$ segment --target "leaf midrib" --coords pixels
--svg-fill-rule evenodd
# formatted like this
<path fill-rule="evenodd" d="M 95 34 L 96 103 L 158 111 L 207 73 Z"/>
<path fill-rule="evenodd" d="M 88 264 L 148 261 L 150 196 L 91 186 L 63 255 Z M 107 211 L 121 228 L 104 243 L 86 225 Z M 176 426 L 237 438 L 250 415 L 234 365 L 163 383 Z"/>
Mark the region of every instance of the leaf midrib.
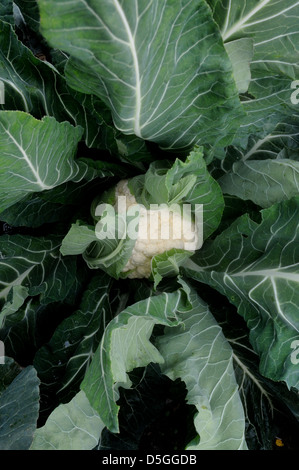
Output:
<path fill-rule="evenodd" d="M 47 185 L 42 181 L 36 168 L 35 168 L 26 152 L 9 131 L 4 127 L 2 123 L 1 124 L 1 125 L 4 130 L 4 131 L 9 137 L 13 143 L 17 148 L 20 152 L 23 158 L 28 166 L 34 177 L 36 181 L 29 181 L 33 184 L 36 184 L 43 190 L 51 189 L 52 187 Z M 13 158 L 16 155 L 12 155 Z"/>
<path fill-rule="evenodd" d="M 117 39 L 118 41 L 123 42 L 129 47 L 133 60 L 135 75 L 135 102 L 134 125 L 134 132 L 138 137 L 142 137 L 141 130 L 140 120 L 141 114 L 141 81 L 139 65 L 137 50 L 136 51 L 134 36 L 132 32 L 126 16 L 118 0 L 112 0 L 118 13 L 121 21 L 124 26 L 126 33 L 128 37 L 128 42 L 122 41 L 118 38 Z M 100 19 L 94 10 L 89 6 L 85 0 L 81 0 L 84 5 L 89 9 L 99 22 Z M 112 33 L 109 29 L 109 31 L 112 36 Z M 114 39 L 116 37 L 113 35 Z M 138 21 L 138 19 L 135 20 Z"/>
<path fill-rule="evenodd" d="M 261 10 L 264 6 L 268 4 L 271 0 L 263 0 L 246 15 L 242 18 L 232 27 L 227 31 L 222 33 L 223 39 L 225 41 L 231 36 L 241 29 L 241 28 L 245 26 L 248 20 Z"/>
<path fill-rule="evenodd" d="M 247 271 L 234 273 L 230 273 L 228 277 L 237 277 L 258 276 L 262 276 L 268 278 L 276 279 L 278 278 L 282 279 L 282 278 L 299 283 L 299 273 L 285 272 L 280 271 L 275 269 L 264 269 L 266 270 Z M 299 264 L 295 264 L 294 266 L 299 267 Z M 288 266 L 283 268 L 285 269 L 289 267 Z"/>
<path fill-rule="evenodd" d="M 128 38 L 128 45 L 130 49 L 132 55 L 135 73 L 135 88 L 136 94 L 135 103 L 134 126 L 134 132 L 138 137 L 142 137 L 141 132 L 140 120 L 141 110 L 141 82 L 138 57 L 134 38 L 132 33 L 127 19 L 123 10 L 120 5 L 118 0 L 112 0 L 118 12 L 122 22 L 124 25 Z"/>
<path fill-rule="evenodd" d="M 21 285 L 25 278 L 29 276 L 30 272 L 36 267 L 35 263 L 34 265 L 30 267 L 11 282 L 9 283 L 4 283 L 2 280 L 1 282 L 5 287 L 1 290 L 0 291 L 0 299 L 6 299 L 12 287 L 15 286 Z"/>

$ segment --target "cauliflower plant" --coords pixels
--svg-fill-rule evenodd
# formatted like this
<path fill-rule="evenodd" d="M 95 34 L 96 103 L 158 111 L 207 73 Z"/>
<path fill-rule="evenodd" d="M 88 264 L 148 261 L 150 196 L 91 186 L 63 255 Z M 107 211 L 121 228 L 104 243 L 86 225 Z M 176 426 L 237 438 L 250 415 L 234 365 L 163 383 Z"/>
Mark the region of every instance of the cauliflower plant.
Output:
<path fill-rule="evenodd" d="M 149 278 L 151 274 L 151 261 L 154 256 L 175 248 L 189 251 L 193 251 L 197 249 L 199 239 L 196 227 L 194 223 L 183 218 L 181 212 L 173 211 L 169 206 L 156 209 L 146 209 L 143 205 L 139 205 L 139 219 L 138 234 L 131 256 L 121 272 L 128 273 L 128 278 Z M 119 211 L 119 207 L 117 203 L 119 196 L 126 196 L 125 210 L 134 205 L 138 204 L 133 194 L 131 194 L 128 184 L 128 180 L 122 180 L 116 185 L 115 192 L 116 202 L 114 206 L 117 211 Z"/>
<path fill-rule="evenodd" d="M 153 161 L 145 172 L 127 179 L 122 179 L 114 186 L 100 192 L 93 200 L 90 207 L 90 214 L 95 226 L 79 219 L 73 224 L 62 242 L 61 251 L 63 255 L 81 254 L 89 269 L 101 269 L 114 279 L 139 278 L 147 278 L 153 282 L 154 290 L 164 278 L 176 277 L 183 271 L 189 258 L 202 247 L 203 241 L 214 232 L 220 223 L 224 204 L 221 189 L 217 182 L 209 175 L 202 149 L 196 148 L 184 161 L 177 158 L 172 162 L 168 160 Z M 209 214 L 207 222 L 203 216 Z"/>

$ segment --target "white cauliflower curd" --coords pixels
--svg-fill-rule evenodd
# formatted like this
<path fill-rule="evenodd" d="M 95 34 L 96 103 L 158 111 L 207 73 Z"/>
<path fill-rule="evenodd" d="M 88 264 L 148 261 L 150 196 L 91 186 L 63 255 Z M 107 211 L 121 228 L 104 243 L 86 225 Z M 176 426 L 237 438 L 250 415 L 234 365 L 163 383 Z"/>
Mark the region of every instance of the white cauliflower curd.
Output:
<path fill-rule="evenodd" d="M 150 277 L 151 271 L 151 261 L 153 256 L 163 253 L 174 248 L 191 251 L 197 250 L 199 239 L 196 226 L 192 221 L 185 218 L 181 211 L 175 211 L 172 206 L 161 205 L 156 208 L 147 210 L 144 206 L 138 204 L 135 198 L 131 193 L 128 186 L 128 180 L 122 180 L 116 185 L 115 192 L 116 202 L 114 207 L 119 212 L 123 210 L 127 211 L 130 206 L 139 205 L 139 221 L 137 238 L 131 255 L 122 272 L 128 272 L 128 278 L 146 278 Z M 126 196 L 125 203 L 122 210 L 118 202 L 118 196 Z"/>

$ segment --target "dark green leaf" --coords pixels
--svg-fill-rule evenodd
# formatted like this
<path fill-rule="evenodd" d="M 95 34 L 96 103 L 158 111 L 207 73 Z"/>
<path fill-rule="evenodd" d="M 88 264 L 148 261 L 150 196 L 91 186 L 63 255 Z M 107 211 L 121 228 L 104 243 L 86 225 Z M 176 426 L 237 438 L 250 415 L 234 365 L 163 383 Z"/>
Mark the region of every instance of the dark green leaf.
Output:
<path fill-rule="evenodd" d="M 33 434 L 36 428 L 39 409 L 39 381 L 35 370 L 31 365 L 20 372 L 0 395 L 0 450 L 28 450 L 33 439 Z"/>

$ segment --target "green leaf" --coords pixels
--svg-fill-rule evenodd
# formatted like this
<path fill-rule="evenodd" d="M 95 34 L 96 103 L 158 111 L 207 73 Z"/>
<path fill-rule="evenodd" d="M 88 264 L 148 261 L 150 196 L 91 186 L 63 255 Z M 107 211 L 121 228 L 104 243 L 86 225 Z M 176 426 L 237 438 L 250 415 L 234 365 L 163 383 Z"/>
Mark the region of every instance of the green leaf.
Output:
<path fill-rule="evenodd" d="M 225 174 L 230 172 L 235 162 L 245 162 L 253 160 L 283 160 L 288 159 L 298 161 L 299 157 L 298 144 L 299 146 L 299 116 L 295 113 L 291 116 L 285 116 L 278 120 L 274 120 L 270 125 L 264 122 L 257 122 L 257 127 L 254 133 L 250 132 L 244 141 L 236 139 L 234 144 L 225 149 L 224 153 L 212 162 L 209 168 L 214 177 L 216 172 L 218 182 L 221 175 Z"/>
<path fill-rule="evenodd" d="M 218 325 L 205 304 L 197 296 L 184 281 L 180 281 L 184 288 L 172 293 L 164 292 L 156 296 L 138 302 L 128 307 L 109 323 L 105 331 L 101 344 L 96 352 L 90 367 L 81 385 L 92 405 L 97 411 L 108 428 L 113 432 L 118 432 L 118 408 L 117 404 L 119 387 L 130 388 L 131 382 L 127 373 L 138 367 L 143 367 L 151 363 L 160 363 L 161 370 L 173 380 L 180 378 L 186 383 L 188 403 L 196 406 L 198 411 L 195 421 L 196 428 L 200 435 L 200 444 L 194 442 L 190 443 L 190 449 L 231 449 L 246 448 L 244 437 L 244 416 L 232 365 L 232 352 Z M 165 325 L 167 327 L 164 334 L 151 343 L 150 338 L 155 324 Z"/>
<path fill-rule="evenodd" d="M 36 428 L 39 409 L 39 380 L 35 370 L 32 366 L 28 366 L 20 372 L 0 395 L 0 450 L 28 450 L 31 444 L 33 438 L 33 434 Z"/>
<path fill-rule="evenodd" d="M 193 252 L 185 250 L 174 249 L 155 256 L 152 259 L 152 277 L 154 281 L 154 288 L 156 288 L 162 279 L 166 277 L 172 277 L 178 275 L 180 271 L 180 266 L 184 264 L 188 258 L 192 256 Z"/>
<path fill-rule="evenodd" d="M 0 299 L 6 301 L 11 290 L 22 292 L 22 300 L 27 292 L 30 296 L 40 295 L 40 301 L 45 304 L 52 301 L 65 300 L 69 294 L 75 283 L 76 269 L 76 260 L 70 257 L 63 258 L 59 252 L 61 242 L 61 238 L 57 236 L 48 238 L 17 235 L 10 236 L 6 235 L 1 237 L 1 262 L 0 285 Z M 13 303 L 17 299 L 13 297 Z M 8 304 L 6 304 L 5 310 L 8 308 Z"/>
<path fill-rule="evenodd" d="M 26 2 L 25 2 L 21 0 L 15 0 L 14 2 L 20 9 L 22 14 L 25 21 L 29 26 L 35 33 L 39 33 L 39 12 L 37 0 L 26 0 Z"/>
<path fill-rule="evenodd" d="M 70 215 L 70 205 L 63 205 L 48 201 L 40 195 L 43 193 L 32 193 L 25 197 L 25 198 L 10 206 L 1 213 L 1 219 L 13 227 L 38 227 L 44 224 L 56 222 L 60 220 L 67 220 Z"/>
<path fill-rule="evenodd" d="M 102 269 L 117 280 L 120 276 L 122 271 L 129 259 L 136 241 L 135 239 L 130 237 L 126 231 L 122 239 L 122 232 L 119 236 L 118 227 L 121 231 L 125 227 L 127 228 L 130 222 L 134 217 L 121 214 L 117 214 L 113 209 L 105 214 L 101 220 L 95 227 L 84 225 L 84 223 L 79 221 L 71 226 L 70 230 L 64 238 L 60 250 L 63 255 L 75 255 L 82 254 L 89 268 L 94 269 Z"/>
<path fill-rule="evenodd" d="M 299 115 L 295 113 L 293 115 L 280 121 L 275 128 L 271 129 L 271 132 L 264 134 L 263 138 L 259 138 L 259 135 L 251 135 L 248 142 L 248 145 L 242 155 L 242 160 L 259 159 L 292 159 L 298 161 L 299 157 L 298 145 L 299 141 Z"/>
<path fill-rule="evenodd" d="M 78 390 L 85 373 L 94 353 L 98 346 L 106 326 L 112 317 L 110 293 L 112 279 L 106 273 L 100 272 L 91 279 L 83 293 L 78 309 L 58 324 L 49 341 L 40 348 L 35 355 L 34 360 L 34 365 L 41 381 L 41 386 L 46 394 L 54 394 L 61 401 L 65 402 L 73 396 L 74 391 Z"/>
<path fill-rule="evenodd" d="M 98 110 L 99 106 L 92 97 L 76 92 L 68 87 L 62 69 L 61 73 L 50 63 L 51 59 L 43 61 L 35 57 L 34 53 L 20 41 L 10 25 L 0 22 L 0 78 L 5 88 L 5 103 L 0 108 L 7 110 L 22 110 L 32 114 L 35 118 L 40 119 L 46 115 L 54 117 L 59 122 L 69 121 L 73 125 L 81 126 L 84 130 L 85 143 L 90 147 L 107 148 L 116 147 L 114 140 L 115 130 L 106 124 Z M 103 106 L 101 102 L 101 113 L 103 113 Z M 36 38 L 33 42 L 36 47 Z M 36 51 L 39 52 L 39 44 Z M 25 7 L 29 6 L 27 1 Z"/>
<path fill-rule="evenodd" d="M 131 383 L 127 373 L 137 367 L 141 367 L 153 362 L 162 363 L 163 359 L 159 352 L 149 340 L 155 324 L 167 325 L 178 324 L 177 310 L 184 307 L 184 294 L 180 291 L 173 293 L 165 293 L 140 301 L 125 309 L 109 323 L 104 333 L 101 343 L 96 352 L 89 368 L 81 385 L 94 409 L 98 412 L 105 425 L 113 432 L 118 432 L 118 407 L 116 403 L 119 396 L 118 390 L 119 386 L 129 388 Z"/>
<path fill-rule="evenodd" d="M 221 29 L 223 39 L 225 43 L 239 37 L 252 38 L 254 42 L 254 55 L 251 69 L 255 72 L 259 70 L 270 71 L 274 71 L 279 74 L 286 71 L 298 69 L 297 53 L 297 49 L 299 38 L 297 28 L 297 22 L 299 14 L 299 4 L 294 0 L 261 0 L 257 2 L 254 0 L 246 0 L 242 3 L 232 3 L 228 0 L 208 0 L 213 10 L 214 16 Z M 284 46 L 288 43 L 288 47 Z"/>
<path fill-rule="evenodd" d="M 258 134 L 266 128 L 271 131 L 283 115 L 289 115 L 296 110 L 291 101 L 291 83 L 298 77 L 299 71 L 298 57 L 299 39 L 297 24 L 299 15 L 299 6 L 297 0 L 246 0 L 242 2 L 232 2 L 228 0 L 208 0 L 213 12 L 213 16 L 220 28 L 224 43 L 229 44 L 235 40 L 245 39 L 253 41 L 253 49 L 254 53 L 250 65 L 251 79 L 248 90 L 249 94 L 243 97 L 243 106 L 247 116 L 243 121 L 238 132 L 238 137 L 245 140 L 249 133 Z"/>
<path fill-rule="evenodd" d="M 0 387 L 0 397 L 2 393 L 8 386 L 9 386 L 14 379 L 20 373 L 22 369 L 21 368 L 11 357 L 3 356 L 0 358 L 2 359 L 1 366 Z"/>
<path fill-rule="evenodd" d="M 52 189 L 40 192 L 28 194 L 25 198 L 6 209 L 1 214 L 1 219 L 7 223 L 14 227 L 40 227 L 41 225 L 48 224 L 59 221 L 69 224 L 73 221 L 74 214 L 86 215 L 86 198 L 98 191 L 99 179 L 102 178 L 101 183 L 112 174 L 108 164 L 104 171 L 105 162 L 98 162 L 102 165 L 89 165 L 89 159 L 85 159 L 88 169 L 84 179 L 78 183 L 69 181 Z M 122 173 L 122 168 L 114 173 L 117 175 Z M 77 160 L 82 161 L 82 159 Z"/>
<path fill-rule="evenodd" d="M 297 366 L 292 359 L 292 342 L 299 339 L 298 304 L 299 260 L 298 256 L 299 218 L 299 198 L 297 197 L 261 211 L 262 219 L 260 223 L 253 222 L 247 214 L 239 218 L 213 241 L 208 242 L 192 259 L 187 261 L 183 270 L 189 277 L 210 285 L 226 296 L 244 318 L 250 331 L 250 340 L 255 350 L 260 357 L 260 373 L 275 381 L 285 381 L 289 388 L 299 387 Z"/>
<path fill-rule="evenodd" d="M 64 95 L 65 104 L 61 96 L 62 91 L 66 92 L 66 86 L 62 90 L 62 84 L 65 80 L 59 75 L 57 70 L 48 62 L 40 60 L 34 56 L 33 52 L 20 41 L 17 36 L 12 27 L 8 24 L 0 22 L 0 43 L 1 47 L 0 52 L 0 77 L 5 85 L 5 103 L 1 108 L 9 110 L 22 110 L 32 114 L 39 119 L 45 115 L 54 115 L 59 120 L 66 120 L 67 117 L 72 119 L 71 114 L 68 109 L 66 97 Z"/>
<path fill-rule="evenodd" d="M 133 2 L 107 0 L 96 4 L 90 0 L 83 3 L 78 0 L 72 3 L 40 0 L 41 32 L 51 45 L 70 54 L 71 58 L 66 67 L 66 74 L 69 85 L 82 92 L 94 94 L 103 100 L 111 110 L 115 126 L 125 134 L 134 134 L 143 139 L 157 142 L 160 146 L 170 149 L 191 148 L 194 144 L 215 141 L 229 142 L 238 126 L 239 118 L 243 115 L 232 76 L 231 64 L 226 54 L 219 31 L 212 18 L 210 10 L 204 0 L 193 0 L 181 3 L 165 0 L 149 3 L 145 0 Z M 212 125 L 217 118 L 217 126 Z"/>
<path fill-rule="evenodd" d="M 164 360 L 160 367 L 162 372 L 173 380 L 180 379 L 185 382 L 187 390 L 187 403 L 195 405 L 197 410 L 194 423 L 199 436 L 187 446 L 187 450 L 246 450 L 244 413 L 234 373 L 232 349 L 222 333 L 220 327 L 210 312 L 208 306 L 193 292 L 191 297 L 192 309 L 181 316 L 183 322 L 175 327 L 165 328 L 164 335 L 158 337 L 155 343 Z"/>
<path fill-rule="evenodd" d="M 246 93 L 248 89 L 251 80 L 250 63 L 252 59 L 253 53 L 253 41 L 248 38 L 242 38 L 226 43 L 225 47 L 233 66 L 233 72 L 237 87 L 239 93 Z"/>
<path fill-rule="evenodd" d="M 151 204 L 191 204 L 193 216 L 194 215 L 195 205 L 203 204 L 202 213 L 202 224 L 199 228 L 203 233 L 203 239 L 208 238 L 216 229 L 219 225 L 224 207 L 224 202 L 222 192 L 220 187 L 216 180 L 210 175 L 203 155 L 202 148 L 196 147 L 187 157 L 185 161 L 176 158 L 175 163 L 157 161 L 152 163 L 145 175 L 138 176 L 129 180 L 129 186 L 137 201 L 147 207 Z"/>
<path fill-rule="evenodd" d="M 33 441 L 29 450 L 91 450 L 97 445 L 104 426 L 103 422 L 95 411 L 91 406 L 83 391 L 79 391 L 69 403 L 61 404 L 51 413 L 46 422 L 45 425 L 35 431 Z"/>
<path fill-rule="evenodd" d="M 196 182 L 197 178 L 208 179 L 209 177 L 203 156 L 202 148 L 196 148 L 187 157 L 185 161 L 177 158 L 174 162 L 164 161 L 156 161 L 151 163 L 146 173 L 129 180 L 129 188 L 134 195 L 138 202 L 143 203 L 148 209 L 150 204 L 160 204 L 164 203 L 169 204 L 180 203 L 185 200 Z"/>
<path fill-rule="evenodd" d="M 249 450 L 273 450 L 273 443 L 278 435 L 277 424 L 277 419 L 290 422 L 294 418 L 294 424 L 298 422 L 299 412 L 299 406 L 296 389 L 290 391 L 284 383 L 271 381 L 260 374 L 258 368 L 259 363 L 257 354 L 253 350 L 248 339 L 248 331 L 244 323 L 241 318 L 237 319 L 233 308 L 227 316 L 228 309 L 225 305 L 222 314 L 221 319 L 221 327 L 233 350 L 233 355 L 236 378 L 240 388 L 239 392 L 242 397 L 244 408 L 246 423 L 246 440 Z M 283 403 L 283 408 L 279 409 L 279 402 Z M 291 434 L 294 432 L 290 430 Z"/>
<path fill-rule="evenodd" d="M 244 200 L 250 200 L 263 208 L 267 208 L 276 203 L 299 195 L 299 162 L 288 159 L 281 159 L 271 160 L 252 160 L 234 163 L 231 171 L 218 180 L 223 192 L 227 194 L 234 195 Z"/>
<path fill-rule="evenodd" d="M 0 20 L 6 22 L 11 23 L 9 24 L 14 24 L 13 11 L 13 4 L 12 0 L 4 0 L 1 2 L 0 9 Z"/>
<path fill-rule="evenodd" d="M 14 285 L 10 291 L 9 294 L 11 297 L 4 305 L 0 313 L 0 328 L 1 328 L 3 320 L 6 316 L 17 311 L 23 304 L 25 300 L 28 296 L 28 288 L 21 285 Z"/>
<path fill-rule="evenodd" d="M 67 234 L 62 241 L 61 245 L 60 250 L 63 256 L 83 254 L 89 245 L 93 242 L 98 240 L 96 236 L 95 229 L 94 227 L 85 225 L 82 221 L 78 221 L 74 224 L 72 224 Z"/>
<path fill-rule="evenodd" d="M 74 155 L 79 141 L 82 135 L 82 129 L 71 126 L 68 122 L 58 123 L 54 118 L 46 117 L 41 121 L 34 119 L 31 115 L 16 111 L 1 111 L 0 116 L 0 126 L 1 130 L 0 143 L 0 191 L 1 197 L 0 212 L 25 197 L 28 193 L 48 190 L 70 180 L 80 181 L 86 173 L 86 167 L 79 166 L 74 160 Z"/>

